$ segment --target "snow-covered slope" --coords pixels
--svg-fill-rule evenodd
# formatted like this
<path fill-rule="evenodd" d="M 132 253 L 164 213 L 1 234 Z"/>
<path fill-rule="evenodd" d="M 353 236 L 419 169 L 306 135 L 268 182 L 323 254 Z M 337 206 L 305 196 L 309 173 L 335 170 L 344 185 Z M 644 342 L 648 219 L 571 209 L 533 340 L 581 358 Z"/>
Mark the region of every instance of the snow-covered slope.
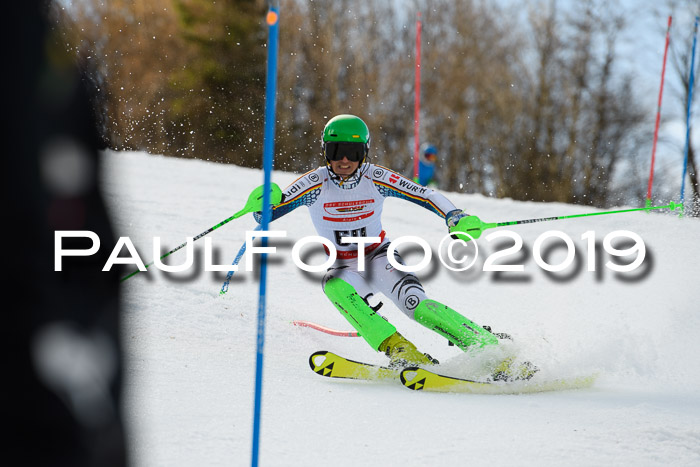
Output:
<path fill-rule="evenodd" d="M 260 463 L 267 466 L 448 465 L 700 465 L 700 221 L 667 214 L 638 212 L 590 217 L 488 230 L 485 234 L 509 229 L 523 238 L 524 249 L 503 261 L 525 265 L 523 273 L 480 272 L 484 256 L 506 247 L 480 238 L 481 260 L 470 272 L 451 272 L 435 260 L 420 276 L 430 297 L 454 307 L 478 323 L 513 335 L 521 352 L 542 368 L 542 373 L 556 376 L 600 372 L 600 378 L 592 389 L 531 395 L 485 396 L 412 392 L 395 383 L 340 382 L 322 378 L 309 371 L 308 357 L 315 350 L 332 350 L 355 359 L 381 363 L 387 359 L 371 350 L 360 338 L 336 337 L 291 325 L 291 320 L 310 320 L 336 329 L 351 329 L 321 292 L 321 273 L 303 273 L 291 261 L 291 245 L 302 237 L 315 234 L 304 207 L 272 224 L 273 229 L 288 231 L 288 239 L 273 242 L 279 249 L 269 263 Z M 195 243 L 196 267 L 179 275 L 150 270 L 123 282 L 124 339 L 127 351 L 125 409 L 133 458 L 137 466 L 234 466 L 250 464 L 254 389 L 258 285 L 254 274 L 243 269 L 234 275 L 228 294 L 218 295 L 226 273 L 203 272 L 203 239 Z M 130 237 L 146 262 L 153 260 L 152 241 L 157 235 L 168 250 L 226 219 L 242 207 L 250 191 L 263 182 L 261 171 L 194 160 L 181 160 L 139 153 L 106 152 L 103 157 L 103 185 L 117 234 Z M 456 204 L 487 223 L 592 212 L 580 206 L 495 200 L 476 195 L 445 193 Z M 580 236 L 593 230 L 600 252 L 605 235 L 624 229 L 642 236 L 648 255 L 639 271 L 619 275 L 604 266 L 609 254 L 602 252 L 594 272 L 587 271 L 587 243 Z M 391 239 L 410 234 L 423 237 L 436 249 L 447 229 L 436 215 L 409 203 L 389 198 L 385 204 L 384 227 Z M 386 300 L 382 312 L 407 337 L 455 372 L 465 365 L 462 352 L 407 318 Z M 537 237 L 551 229 L 566 233 L 576 244 L 575 267 L 548 277 L 532 258 Z M 230 264 L 244 240 L 245 231 L 257 226 L 250 215 L 227 224 L 210 234 L 217 264 Z M 283 187 L 296 178 L 295 174 L 276 172 L 272 180 Z M 557 249 L 548 261 L 553 265 L 563 260 L 564 249 Z M 180 264 L 185 258 L 184 249 L 171 256 L 170 264 Z M 421 260 L 420 253 L 405 251 L 408 264 Z M 307 260 L 318 265 L 325 257 L 314 252 Z"/>

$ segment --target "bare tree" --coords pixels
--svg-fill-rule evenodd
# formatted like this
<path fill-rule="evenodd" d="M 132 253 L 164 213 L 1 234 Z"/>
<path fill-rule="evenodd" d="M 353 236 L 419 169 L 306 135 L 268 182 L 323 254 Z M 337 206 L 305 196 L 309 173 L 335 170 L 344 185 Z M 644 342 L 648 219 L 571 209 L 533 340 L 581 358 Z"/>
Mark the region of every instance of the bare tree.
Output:
<path fill-rule="evenodd" d="M 385 2 L 360 3 L 346 0 L 340 1 L 325 0 L 311 3 L 303 2 L 290 2 L 285 13 L 285 26 L 280 35 L 280 69 L 285 71 L 279 77 L 279 152 L 276 166 L 291 170 L 301 170 L 319 162 L 321 132 L 326 121 L 334 115 L 341 113 L 354 113 L 362 117 L 372 129 L 372 156 L 376 162 L 392 163 L 399 152 L 411 120 L 406 108 L 413 102 L 403 97 L 409 94 L 402 84 L 412 77 L 409 57 L 401 56 L 406 37 L 381 18 L 391 17 L 392 7 Z"/>
<path fill-rule="evenodd" d="M 86 64 L 97 95 L 103 135 L 109 146 L 121 149 L 146 149 L 157 152 L 173 153 L 167 128 L 170 108 L 168 78 L 175 68 L 181 65 L 183 46 L 177 34 L 177 24 L 170 0 L 155 0 L 148 2 L 132 2 L 124 0 L 115 0 L 108 2 L 74 2 L 69 12 L 61 10 L 60 19 L 65 29 L 69 46 Z"/>
<path fill-rule="evenodd" d="M 636 127 L 645 120 L 643 114 L 631 97 L 632 91 L 627 79 L 615 73 L 616 58 L 615 47 L 617 33 L 623 26 L 622 18 L 610 11 L 600 2 L 588 1 L 580 3 L 574 11 L 567 14 L 559 12 L 557 2 L 550 1 L 547 7 L 531 11 L 530 18 L 536 60 L 523 85 L 526 114 L 531 122 L 524 125 L 525 132 L 518 137 L 526 143 L 521 148 L 509 185 L 514 187 L 512 196 L 519 199 L 569 202 L 605 206 L 609 201 L 608 196 L 615 169 L 626 154 Z"/>
<path fill-rule="evenodd" d="M 583 0 L 570 15 L 561 12 L 556 0 L 536 4 L 523 24 L 518 15 L 488 2 L 476 0 L 418 0 L 402 3 L 400 8 L 390 2 L 338 0 L 288 1 L 281 16 L 276 137 L 276 168 L 293 171 L 307 170 L 321 162 L 319 138 L 326 121 L 338 113 L 354 113 L 364 118 L 372 130 L 372 160 L 411 173 L 413 150 L 415 19 L 422 12 L 421 139 L 440 146 L 439 188 L 526 200 L 575 202 L 602 206 L 610 202 L 612 179 L 620 163 L 630 155 L 631 136 L 641 119 L 629 81 L 617 71 L 616 38 L 624 23 L 602 0 Z M 74 48 L 95 62 L 94 75 L 100 94 L 105 135 L 110 146 L 259 166 L 264 80 L 264 48 L 263 1 L 241 0 L 214 3 L 203 0 L 155 0 L 146 4 L 116 0 L 102 3 L 77 2 Z"/>

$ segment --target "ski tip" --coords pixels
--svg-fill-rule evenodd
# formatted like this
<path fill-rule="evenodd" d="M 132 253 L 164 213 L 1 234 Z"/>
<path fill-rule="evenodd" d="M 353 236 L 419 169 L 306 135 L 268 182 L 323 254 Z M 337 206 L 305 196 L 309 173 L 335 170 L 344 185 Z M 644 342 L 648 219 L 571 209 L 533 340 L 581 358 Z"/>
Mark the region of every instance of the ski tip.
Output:
<path fill-rule="evenodd" d="M 310 355 L 309 359 L 309 363 L 310 367 L 314 372 L 318 373 L 322 369 L 327 357 L 328 351 L 317 351 Z"/>

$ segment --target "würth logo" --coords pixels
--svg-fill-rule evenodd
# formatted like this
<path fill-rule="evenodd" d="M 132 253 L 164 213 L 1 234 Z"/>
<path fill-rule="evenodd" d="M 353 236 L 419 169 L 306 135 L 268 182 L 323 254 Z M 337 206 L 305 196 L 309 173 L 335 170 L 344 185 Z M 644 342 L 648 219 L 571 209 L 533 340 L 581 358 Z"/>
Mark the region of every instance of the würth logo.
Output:
<path fill-rule="evenodd" d="M 395 183 L 399 180 L 399 176 L 396 174 L 392 174 L 389 179 L 389 180 L 391 183 Z"/>

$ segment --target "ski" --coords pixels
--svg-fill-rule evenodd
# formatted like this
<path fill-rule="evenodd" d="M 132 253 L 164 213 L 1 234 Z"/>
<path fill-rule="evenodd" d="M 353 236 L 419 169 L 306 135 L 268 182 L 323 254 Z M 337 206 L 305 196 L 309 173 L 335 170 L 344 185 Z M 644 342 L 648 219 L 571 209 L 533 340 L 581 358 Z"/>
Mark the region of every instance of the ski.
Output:
<path fill-rule="evenodd" d="M 309 358 L 309 364 L 312 370 L 319 375 L 331 378 L 340 378 L 362 380 L 371 380 L 398 379 L 400 373 L 400 369 L 392 369 L 384 366 L 350 360 L 328 351 L 319 351 L 312 354 Z"/>
<path fill-rule="evenodd" d="M 422 368 L 414 367 L 409 367 L 400 372 L 400 379 L 403 385 L 409 389 L 436 392 L 468 393 L 477 394 L 510 394 L 531 393 L 572 389 L 577 389 L 589 387 L 594 383 L 597 375 L 592 375 L 570 378 L 547 380 L 538 380 L 536 376 L 530 380 L 500 381 L 478 381 L 442 375 Z"/>
<path fill-rule="evenodd" d="M 586 388 L 593 385 L 597 375 L 589 375 L 571 378 L 563 378 L 548 380 L 539 380 L 536 376 L 528 380 L 500 381 L 479 381 L 443 375 L 418 367 L 410 367 L 403 369 L 393 369 L 385 366 L 351 360 L 328 351 L 319 351 L 312 354 L 309 358 L 310 368 L 317 374 L 330 378 L 365 380 L 390 380 L 399 379 L 406 388 L 418 391 L 481 394 L 514 394 L 544 392 Z"/>

